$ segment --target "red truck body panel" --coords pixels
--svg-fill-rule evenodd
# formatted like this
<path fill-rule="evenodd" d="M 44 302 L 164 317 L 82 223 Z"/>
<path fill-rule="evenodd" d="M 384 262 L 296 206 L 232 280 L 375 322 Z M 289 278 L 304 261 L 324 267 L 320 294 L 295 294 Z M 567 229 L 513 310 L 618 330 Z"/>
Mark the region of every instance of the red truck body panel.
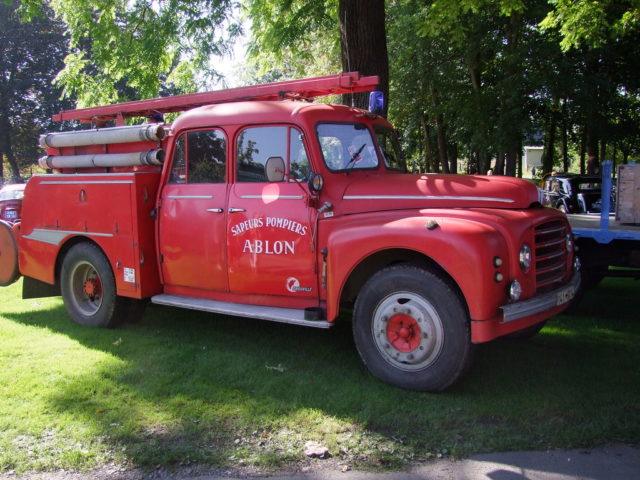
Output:
<path fill-rule="evenodd" d="M 111 262 L 119 294 L 136 298 L 146 298 L 162 291 L 157 268 L 154 229 L 155 225 L 150 213 L 154 209 L 160 176 L 159 172 L 129 173 L 110 174 L 38 175 L 31 178 L 26 187 L 24 207 L 30 214 L 22 220 L 19 242 L 20 271 L 23 275 L 49 283 L 55 283 L 59 255 L 69 241 L 75 241 L 79 238 L 88 239 L 101 247 Z"/>

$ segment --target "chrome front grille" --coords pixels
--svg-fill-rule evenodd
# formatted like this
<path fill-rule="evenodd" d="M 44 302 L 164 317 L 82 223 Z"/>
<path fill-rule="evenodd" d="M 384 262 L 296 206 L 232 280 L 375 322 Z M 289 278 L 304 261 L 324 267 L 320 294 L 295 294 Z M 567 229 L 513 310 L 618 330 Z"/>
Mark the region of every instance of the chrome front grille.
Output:
<path fill-rule="evenodd" d="M 535 257 L 536 279 L 536 290 L 538 294 L 547 292 L 552 290 L 564 283 L 567 279 L 567 273 L 566 269 L 568 252 L 566 246 L 566 236 L 568 232 L 567 224 L 560 220 L 555 220 L 538 225 L 535 229 Z"/>

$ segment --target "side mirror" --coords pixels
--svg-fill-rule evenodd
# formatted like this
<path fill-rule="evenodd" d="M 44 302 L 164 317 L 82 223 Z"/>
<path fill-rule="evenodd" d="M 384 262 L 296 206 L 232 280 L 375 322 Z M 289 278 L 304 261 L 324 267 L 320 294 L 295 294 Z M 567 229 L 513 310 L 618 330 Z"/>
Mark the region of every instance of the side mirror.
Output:
<path fill-rule="evenodd" d="M 275 182 L 282 182 L 285 177 L 285 165 L 284 161 L 282 157 L 269 157 L 265 165 L 265 174 L 268 182 L 274 183 Z"/>
<path fill-rule="evenodd" d="M 308 183 L 309 188 L 312 193 L 317 194 L 322 190 L 324 183 L 323 177 L 320 174 L 316 173 L 311 173 Z"/>

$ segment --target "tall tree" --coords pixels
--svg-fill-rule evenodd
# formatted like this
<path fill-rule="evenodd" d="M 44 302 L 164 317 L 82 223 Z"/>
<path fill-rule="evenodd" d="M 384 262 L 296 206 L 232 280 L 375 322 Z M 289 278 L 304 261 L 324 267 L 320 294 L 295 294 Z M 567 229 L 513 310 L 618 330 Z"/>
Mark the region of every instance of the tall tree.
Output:
<path fill-rule="evenodd" d="M 56 16 L 64 21 L 69 31 L 71 51 L 65 60 L 65 67 L 58 77 L 59 83 L 64 86 L 66 94 L 76 94 L 80 106 L 93 105 L 155 96 L 167 88 L 180 91 L 194 91 L 197 87 L 197 76 L 217 74 L 210 62 L 211 56 L 222 53 L 228 46 L 228 39 L 239 33 L 239 26 L 232 20 L 234 0 L 105 0 L 96 3 L 90 0 L 50 0 Z M 29 15 L 41 8 L 43 0 L 23 0 L 23 10 Z"/>
<path fill-rule="evenodd" d="M 63 59 L 66 53 L 66 43 L 61 25 L 47 16 L 35 18 L 30 23 L 22 23 L 17 12 L 17 2 L 11 3 L 0 2 L 0 176 L 4 177 L 1 158 L 5 157 L 11 169 L 11 175 L 14 181 L 20 181 L 20 169 L 36 160 L 38 154 L 37 145 L 37 133 L 50 124 L 49 119 L 52 113 L 60 109 L 61 105 L 58 100 L 60 91 L 51 85 L 51 81 L 63 65 Z"/>
<path fill-rule="evenodd" d="M 332 52 L 337 39 L 340 46 L 341 67 L 343 71 L 358 71 L 364 75 L 380 75 L 380 88 L 388 98 L 389 89 L 388 56 L 386 42 L 385 5 L 383 0 L 291 0 L 284 2 L 277 0 L 247 0 L 246 5 L 248 14 L 252 22 L 252 32 L 254 37 L 253 54 L 268 62 L 274 59 L 282 65 L 283 53 L 290 53 L 303 59 L 309 59 L 310 46 L 309 39 L 313 39 Z M 346 103 L 352 103 L 356 106 L 366 108 L 368 104 L 368 95 L 359 94 L 347 99 Z"/>
<path fill-rule="evenodd" d="M 343 71 L 357 71 L 364 75 L 379 75 L 380 79 L 379 89 L 384 93 L 388 100 L 384 104 L 388 106 L 389 86 L 389 65 L 387 47 L 385 20 L 385 0 L 339 0 L 339 19 L 341 35 L 341 55 Z M 366 109 L 368 105 L 368 94 L 354 94 L 352 101 L 355 106 Z"/>

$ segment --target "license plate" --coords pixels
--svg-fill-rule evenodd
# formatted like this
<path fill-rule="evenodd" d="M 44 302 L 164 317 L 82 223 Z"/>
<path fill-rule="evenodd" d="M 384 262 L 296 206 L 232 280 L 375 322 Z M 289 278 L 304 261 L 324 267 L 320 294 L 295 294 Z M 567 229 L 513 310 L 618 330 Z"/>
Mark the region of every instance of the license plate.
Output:
<path fill-rule="evenodd" d="M 556 306 L 559 306 L 568 303 L 575 295 L 575 287 L 571 286 L 572 287 L 568 287 L 557 293 L 556 302 Z"/>
<path fill-rule="evenodd" d="M 4 215 L 6 219 L 16 219 L 17 217 L 17 211 L 15 210 L 7 210 Z"/>

